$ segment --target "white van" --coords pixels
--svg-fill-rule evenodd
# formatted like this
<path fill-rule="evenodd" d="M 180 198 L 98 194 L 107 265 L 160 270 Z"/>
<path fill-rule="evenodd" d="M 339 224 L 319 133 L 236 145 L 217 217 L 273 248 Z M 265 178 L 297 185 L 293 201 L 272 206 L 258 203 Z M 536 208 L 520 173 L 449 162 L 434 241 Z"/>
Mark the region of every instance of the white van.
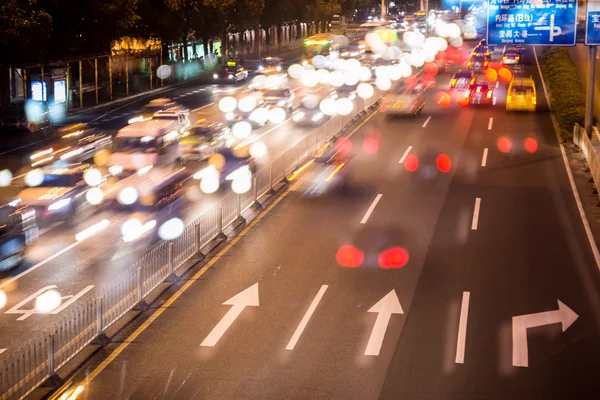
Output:
<path fill-rule="evenodd" d="M 118 171 L 136 171 L 148 166 L 172 166 L 179 157 L 179 124 L 178 120 L 162 119 L 151 119 L 134 123 L 119 130 L 113 143 L 113 152 L 110 157 L 109 166 Z"/>

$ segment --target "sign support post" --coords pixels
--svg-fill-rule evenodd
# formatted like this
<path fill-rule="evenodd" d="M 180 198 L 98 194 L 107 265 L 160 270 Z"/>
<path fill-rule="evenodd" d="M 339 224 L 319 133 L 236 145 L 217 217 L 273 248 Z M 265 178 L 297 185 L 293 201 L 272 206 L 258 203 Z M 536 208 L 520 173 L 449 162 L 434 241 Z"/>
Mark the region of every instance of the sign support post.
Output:
<path fill-rule="evenodd" d="M 597 46 L 593 45 L 588 47 L 588 67 L 587 76 L 588 74 L 587 86 L 584 128 L 587 135 L 590 139 L 592 136 L 594 109 L 594 98 L 596 75 L 597 53 Z"/>

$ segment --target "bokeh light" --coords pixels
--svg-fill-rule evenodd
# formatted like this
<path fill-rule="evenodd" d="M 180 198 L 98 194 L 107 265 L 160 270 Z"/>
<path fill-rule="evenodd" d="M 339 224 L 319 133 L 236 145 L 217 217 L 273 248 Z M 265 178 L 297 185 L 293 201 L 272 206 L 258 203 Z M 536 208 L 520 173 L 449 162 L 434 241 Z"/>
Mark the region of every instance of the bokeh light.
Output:
<path fill-rule="evenodd" d="M 434 76 L 438 74 L 439 70 L 437 64 L 433 62 L 429 62 L 424 64 L 424 69 L 427 74 Z"/>
<path fill-rule="evenodd" d="M 302 65 L 298 64 L 292 64 L 288 69 L 288 74 L 291 78 L 296 79 L 300 79 L 300 78 L 305 70 Z"/>
<path fill-rule="evenodd" d="M 512 147 L 512 142 L 507 137 L 503 136 L 501 136 L 497 141 L 497 146 L 500 151 L 504 153 L 507 153 L 511 151 Z"/>
<path fill-rule="evenodd" d="M 250 147 L 249 151 L 251 156 L 258 159 L 259 158 L 265 157 L 267 154 L 267 147 L 265 143 L 259 142 L 254 142 Z"/>
<path fill-rule="evenodd" d="M 207 162 L 209 166 L 213 166 L 217 171 L 222 170 L 225 166 L 226 161 L 225 157 L 221 154 L 217 153 L 210 156 Z"/>
<path fill-rule="evenodd" d="M 102 203 L 104 199 L 104 195 L 102 189 L 98 187 L 94 187 L 89 189 L 86 193 L 86 199 L 90 204 L 94 205 L 98 205 Z"/>
<path fill-rule="evenodd" d="M 278 124 L 283 122 L 286 118 L 286 114 L 285 110 L 279 107 L 274 107 L 276 108 L 273 108 L 268 111 L 268 115 L 269 121 L 275 124 Z"/>
<path fill-rule="evenodd" d="M 497 71 L 493 68 L 487 68 L 484 74 L 487 81 L 491 83 L 495 83 L 498 79 L 498 71 Z"/>
<path fill-rule="evenodd" d="M 405 78 L 409 77 L 412 73 L 412 69 L 411 65 L 407 62 L 404 61 L 399 64 L 399 67 L 402 73 L 402 77 Z"/>
<path fill-rule="evenodd" d="M 267 77 L 263 75 L 255 75 L 257 76 L 253 77 L 249 86 L 250 88 L 257 89 L 264 89 L 267 83 Z"/>
<path fill-rule="evenodd" d="M 512 80 L 513 76 L 513 74 L 511 70 L 507 68 L 503 67 L 498 72 L 499 77 L 504 83 L 508 83 Z"/>
<path fill-rule="evenodd" d="M 322 55 L 316 55 L 316 56 L 312 58 L 312 64 L 315 68 L 319 69 L 324 68 L 327 66 L 327 59 Z"/>
<path fill-rule="evenodd" d="M 333 86 L 336 87 L 340 87 L 344 85 L 344 76 L 342 72 L 338 71 L 334 71 L 330 73 L 329 83 Z"/>
<path fill-rule="evenodd" d="M 0 309 L 5 307 L 5 306 L 7 302 L 7 296 L 4 290 L 0 289 Z"/>
<path fill-rule="evenodd" d="M 233 192 L 237 194 L 242 194 L 246 193 L 251 189 L 252 185 L 252 179 L 250 171 L 247 173 L 237 177 L 232 181 L 231 187 Z"/>
<path fill-rule="evenodd" d="M 330 72 L 326 69 L 320 69 L 316 71 L 316 75 L 318 80 L 318 83 L 323 84 L 328 84 L 330 80 Z"/>
<path fill-rule="evenodd" d="M 357 94 L 360 98 L 364 99 L 368 99 L 372 97 L 374 94 L 374 90 L 373 86 L 367 83 L 362 83 L 358 85 L 357 90 Z"/>
<path fill-rule="evenodd" d="M 379 143 L 377 139 L 372 137 L 368 137 L 363 141 L 362 145 L 364 152 L 371 155 L 376 154 L 379 150 Z"/>
<path fill-rule="evenodd" d="M 469 97 L 466 97 L 464 93 L 458 92 L 457 91 L 457 96 L 456 101 L 459 106 L 464 108 L 469 106 L 470 101 Z"/>
<path fill-rule="evenodd" d="M 382 91 L 386 91 L 390 89 L 392 84 L 390 79 L 387 77 L 383 76 L 381 77 L 377 77 L 375 83 L 376 87 L 380 90 Z"/>
<path fill-rule="evenodd" d="M 35 300 L 35 311 L 38 313 L 48 313 L 54 310 L 60 306 L 62 301 L 62 296 L 56 289 L 52 289 L 45 292 L 38 296 Z"/>
<path fill-rule="evenodd" d="M 307 94 L 302 100 L 302 105 L 307 108 L 311 108 L 310 109 L 318 107 L 319 103 L 319 98 L 317 95 L 313 94 Z"/>
<path fill-rule="evenodd" d="M 343 156 L 347 155 L 352 152 L 352 143 L 348 138 L 344 137 L 340 137 L 335 141 L 334 146 L 337 152 L 338 152 Z"/>
<path fill-rule="evenodd" d="M 98 169 L 94 168 L 87 170 L 84 174 L 84 181 L 90 186 L 95 186 L 99 185 L 102 181 L 102 174 Z"/>
<path fill-rule="evenodd" d="M 227 96 L 220 99 L 219 104 L 219 109 L 223 112 L 225 113 L 232 112 L 236 109 L 237 103 L 236 99 L 235 98 L 230 96 Z"/>
<path fill-rule="evenodd" d="M 245 96 L 239 100 L 238 105 L 239 110 L 245 113 L 249 113 L 256 108 L 257 104 L 257 99 L 253 96 Z"/>
<path fill-rule="evenodd" d="M 126 205 L 130 205 L 136 202 L 138 198 L 138 194 L 137 190 L 133 187 L 129 186 L 127 186 L 120 191 L 117 197 L 117 199 L 121 204 Z"/>
<path fill-rule="evenodd" d="M 462 37 L 458 36 L 460 37 L 455 37 L 450 39 L 449 42 L 450 46 L 454 47 L 455 48 L 459 48 L 463 46 L 463 41 Z"/>
<path fill-rule="evenodd" d="M 157 68 L 156 75 L 161 79 L 167 79 L 171 74 L 171 67 L 167 65 L 162 65 Z"/>
<path fill-rule="evenodd" d="M 260 125 L 264 125 L 268 120 L 269 114 L 268 116 L 268 111 L 265 107 L 260 107 L 251 112 L 249 116 L 249 120 L 255 122 Z"/>
<path fill-rule="evenodd" d="M 409 154 L 408 154 L 403 163 L 404 168 L 408 171 L 413 172 L 417 170 L 419 165 L 419 161 L 417 156 L 411 153 Z"/>
<path fill-rule="evenodd" d="M 322 100 L 319 105 L 320 111 L 324 114 L 330 116 L 334 115 L 336 112 L 336 103 L 334 99 L 330 98 L 325 98 L 327 99 Z"/>
<path fill-rule="evenodd" d="M 340 266 L 348 268 L 358 268 L 363 264 L 364 260 L 364 254 L 362 251 L 351 245 L 342 245 L 336 253 L 336 261 Z"/>
<path fill-rule="evenodd" d="M 158 232 L 159 237 L 163 240 L 173 240 L 177 238 L 182 235 L 185 229 L 184 222 L 179 218 L 175 217 L 170 219 L 165 222 L 159 227 Z"/>
<path fill-rule="evenodd" d="M 448 93 L 441 91 L 436 94 L 436 103 L 442 107 L 445 108 L 449 107 L 451 103 L 451 97 Z"/>
<path fill-rule="evenodd" d="M 440 171 L 445 173 L 450 171 L 452 167 L 452 162 L 450 158 L 450 157 L 445 154 L 440 154 L 436 159 L 436 165 L 437 167 Z"/>
<path fill-rule="evenodd" d="M 45 175 L 43 171 L 40 169 L 36 169 L 29 171 L 25 176 L 25 182 L 27 186 L 31 187 L 35 187 L 40 185 L 44 180 Z"/>
<path fill-rule="evenodd" d="M 372 79 L 372 73 L 371 71 L 368 67 L 362 66 L 361 66 L 358 71 L 359 80 L 362 82 L 366 82 Z"/>
<path fill-rule="evenodd" d="M 5 169 L 0 171 L 0 187 L 6 187 L 10 185 L 12 181 L 13 177 L 12 173 L 9 169 Z"/>
<path fill-rule="evenodd" d="M 106 149 L 102 149 L 97 152 L 94 156 L 93 160 L 95 165 L 100 167 L 105 166 L 107 165 L 110 159 L 110 151 Z"/>
<path fill-rule="evenodd" d="M 301 80 L 302 84 L 306 87 L 311 88 L 315 87 L 319 82 L 319 77 L 316 72 L 316 71 L 305 70 L 302 74 L 301 76 Z"/>
<path fill-rule="evenodd" d="M 402 268 L 408 263 L 409 259 L 409 252 L 405 249 L 401 247 L 394 247 L 383 251 L 379 254 L 378 259 L 379 266 L 383 269 L 391 269 Z"/>
<path fill-rule="evenodd" d="M 344 84 L 347 86 L 353 86 L 357 85 L 359 81 L 359 77 L 357 72 L 351 71 L 350 72 L 346 72 L 344 75 Z"/>
<path fill-rule="evenodd" d="M 446 36 L 452 38 L 452 39 L 457 38 L 459 38 L 461 34 L 461 30 L 459 26 L 455 23 L 451 23 L 446 26 Z"/>
<path fill-rule="evenodd" d="M 214 173 L 207 174 L 200 182 L 200 188 L 204 193 L 208 194 L 215 193 L 219 189 L 220 183 L 219 178 L 218 171 L 214 171 Z"/>
<path fill-rule="evenodd" d="M 337 100 L 336 101 L 336 112 L 342 115 L 348 115 L 353 112 L 354 105 L 352 101 L 350 99 L 346 98 L 341 98 Z"/>
<path fill-rule="evenodd" d="M 231 129 L 233 136 L 239 139 L 244 139 L 248 137 L 252 132 L 252 126 L 250 122 L 246 121 L 238 121 L 233 125 Z"/>
<path fill-rule="evenodd" d="M 536 152 L 538 148 L 538 144 L 536 140 L 532 138 L 526 138 L 524 142 L 524 146 L 527 152 L 531 153 L 532 154 Z"/>

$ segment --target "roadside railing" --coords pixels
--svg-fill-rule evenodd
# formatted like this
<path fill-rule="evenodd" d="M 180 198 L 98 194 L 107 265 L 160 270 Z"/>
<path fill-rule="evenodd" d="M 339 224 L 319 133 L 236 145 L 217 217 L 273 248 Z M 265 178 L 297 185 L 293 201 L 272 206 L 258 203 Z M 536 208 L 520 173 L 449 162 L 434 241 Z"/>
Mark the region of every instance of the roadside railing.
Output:
<path fill-rule="evenodd" d="M 0 399 L 19 399 L 25 397 L 43 383 L 56 377 L 56 371 L 64 365 L 95 340 L 101 344 L 106 342 L 105 331 L 125 314 L 136 307 L 146 309 L 145 298 L 155 289 L 167 280 L 176 280 L 178 269 L 194 256 L 201 255 L 201 251 L 215 239 L 224 236 L 224 230 L 238 220 L 243 222 L 243 213 L 259 201 L 265 195 L 273 192 L 318 146 L 339 134 L 378 104 L 378 97 L 366 100 L 358 99 L 351 115 L 337 115 L 309 133 L 294 146 L 268 165 L 258 170 L 254 176 L 252 189 L 245 194 L 228 193 L 220 202 L 204 212 L 187 225 L 182 235 L 172 241 L 161 241 L 137 262 L 99 290 L 96 294 L 70 307 L 69 311 L 48 329 L 9 354 L 0 363 Z"/>
<path fill-rule="evenodd" d="M 592 138 L 588 137 L 583 127 L 576 123 L 574 126 L 573 135 L 573 141 L 582 151 L 588 164 L 588 165 L 597 190 L 600 183 L 600 159 L 599 155 L 600 151 L 600 136 L 598 131 L 594 126 Z M 600 192 L 598 195 L 600 200 Z"/>

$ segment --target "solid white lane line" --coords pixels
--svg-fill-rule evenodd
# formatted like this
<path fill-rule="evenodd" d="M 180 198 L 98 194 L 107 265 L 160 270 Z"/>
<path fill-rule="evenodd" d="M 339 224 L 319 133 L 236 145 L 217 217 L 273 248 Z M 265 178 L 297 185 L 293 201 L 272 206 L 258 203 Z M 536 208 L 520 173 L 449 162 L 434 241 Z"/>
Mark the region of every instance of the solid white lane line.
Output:
<path fill-rule="evenodd" d="M 65 222 L 61 221 L 58 221 L 60 222 L 55 222 L 48 226 L 38 231 L 38 236 L 40 236 L 63 224 Z"/>
<path fill-rule="evenodd" d="M 488 125 L 488 130 L 491 130 L 492 129 L 493 121 L 493 117 L 490 117 Z"/>
<path fill-rule="evenodd" d="M 203 109 L 213 105 L 216 103 L 209 103 L 209 104 L 202 106 L 193 110 L 192 111 L 192 112 L 196 112 Z"/>
<path fill-rule="evenodd" d="M 432 117 L 430 115 L 425 121 L 422 126 L 424 129 L 427 126 Z"/>
<path fill-rule="evenodd" d="M 496 105 L 497 101 L 497 97 L 495 95 L 493 98 L 493 105 Z"/>
<path fill-rule="evenodd" d="M 598 269 L 600 270 L 600 253 L 597 245 L 595 241 L 586 215 L 578 192 L 564 147 L 557 131 L 555 130 L 562 156 L 564 165 L 569 179 L 572 190 L 583 225 Z M 546 100 L 549 109 L 552 110 L 545 82 L 539 63 L 536 50 L 534 46 L 534 55 L 539 74 L 541 79 Z"/>
<path fill-rule="evenodd" d="M 362 220 L 361 219 L 361 224 L 365 224 L 369 218 L 371 214 L 375 208 L 377 204 L 380 200 L 382 196 L 382 194 L 378 194 L 367 211 Z"/>
<path fill-rule="evenodd" d="M 320 289 L 310 305 L 297 328 L 294 333 L 287 346 L 286 345 L 286 350 L 293 350 L 295 347 L 301 335 L 306 327 L 312 316 L 323 296 L 329 285 L 322 285 Z"/>
<path fill-rule="evenodd" d="M 412 146 L 409 146 L 399 161 L 400 165 L 401 164 L 403 163 L 410 152 L 412 148 Z"/>
<path fill-rule="evenodd" d="M 483 153 L 481 165 L 481 167 L 485 167 L 487 163 L 488 152 L 488 148 L 484 148 Z"/>
<path fill-rule="evenodd" d="M 468 317 L 469 306 L 470 296 L 470 292 L 463 292 L 462 302 L 459 323 L 456 354 L 455 361 L 456 363 L 463 364 L 465 355 L 466 338 Z"/>
<path fill-rule="evenodd" d="M 498 88 L 499 86 L 499 81 L 497 81 L 495 87 Z"/>
<path fill-rule="evenodd" d="M 49 262 L 65 253 L 78 245 L 83 242 L 75 242 L 49 257 L 40 262 L 32 267 L 13 277 L 7 280 L 3 281 L 0 285 L 0 290 L 12 283 L 16 281 L 20 278 L 32 272 Z"/>
<path fill-rule="evenodd" d="M 7 348 L 4 348 L 0 349 L 0 354 L 1 354 L 7 350 Z"/>
<path fill-rule="evenodd" d="M 473 230 L 477 230 L 478 228 L 478 224 L 479 214 L 480 210 L 481 198 L 476 198 L 475 203 L 474 212 L 473 216 L 471 229 Z"/>
<path fill-rule="evenodd" d="M 25 176 L 26 175 L 28 174 L 26 173 L 19 175 L 12 178 L 12 180 L 18 179 Z"/>

